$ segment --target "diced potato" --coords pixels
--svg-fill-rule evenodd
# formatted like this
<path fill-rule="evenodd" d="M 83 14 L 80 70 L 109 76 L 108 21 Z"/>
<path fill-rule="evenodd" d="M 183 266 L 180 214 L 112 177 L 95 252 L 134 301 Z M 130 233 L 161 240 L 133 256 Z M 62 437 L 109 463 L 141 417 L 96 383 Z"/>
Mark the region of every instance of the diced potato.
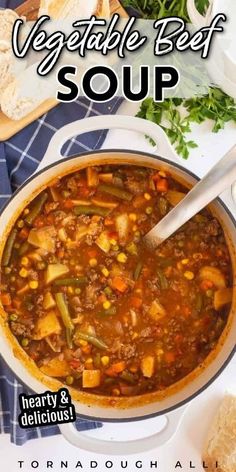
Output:
<path fill-rule="evenodd" d="M 221 271 L 221 270 L 215 267 L 209 266 L 205 266 L 201 268 L 199 272 L 199 276 L 201 280 L 208 280 L 212 282 L 217 288 L 221 289 L 226 287 L 226 283 L 224 275 Z"/>
<path fill-rule="evenodd" d="M 157 299 L 153 301 L 150 307 L 148 312 L 151 318 L 157 321 L 162 318 L 166 316 L 167 313 L 166 310 L 160 302 Z"/>
<path fill-rule="evenodd" d="M 65 228 L 60 228 L 58 232 L 58 238 L 61 240 L 59 241 L 66 242 L 68 238 Z"/>
<path fill-rule="evenodd" d="M 33 339 L 38 340 L 40 340 L 44 338 L 53 334 L 60 334 L 61 330 L 61 326 L 56 314 L 54 310 L 49 311 L 45 316 L 38 318 L 35 328 L 34 333 Z"/>
<path fill-rule="evenodd" d="M 119 239 L 121 242 L 125 242 L 127 240 L 129 228 L 129 219 L 128 214 L 124 214 L 118 215 L 115 220 L 116 229 L 118 233 L 119 237 Z"/>
<path fill-rule="evenodd" d="M 141 362 L 141 370 L 144 376 L 145 377 L 150 378 L 153 376 L 155 367 L 155 360 L 154 356 L 149 356 L 151 355 L 144 357 Z"/>
<path fill-rule="evenodd" d="M 214 295 L 214 306 L 215 310 L 219 310 L 225 305 L 230 304 L 232 300 L 233 292 L 232 288 L 223 288 L 218 290 L 217 290 Z"/>
<path fill-rule="evenodd" d="M 32 245 L 36 247 L 38 247 L 47 251 L 47 252 L 54 253 L 56 249 L 56 231 L 54 227 L 52 226 L 42 228 L 38 229 L 33 228 L 30 232 L 28 238 L 28 242 Z"/>
<path fill-rule="evenodd" d="M 40 367 L 41 372 L 51 377 L 66 377 L 71 374 L 71 370 L 66 360 L 62 360 L 58 357 L 55 357 L 46 364 Z"/>
<path fill-rule="evenodd" d="M 96 187 L 98 185 L 99 181 L 99 176 L 97 170 L 92 167 L 88 167 L 86 171 L 87 175 L 87 181 L 88 187 Z"/>
<path fill-rule="evenodd" d="M 97 387 L 100 385 L 101 375 L 100 370 L 84 370 L 83 373 L 82 380 L 82 384 L 83 388 L 92 388 Z"/>
<path fill-rule="evenodd" d="M 103 252 L 108 253 L 110 250 L 111 245 L 110 242 L 107 232 L 102 232 L 95 241 L 97 245 Z"/>
<path fill-rule="evenodd" d="M 69 272 L 69 268 L 65 265 L 61 264 L 49 264 L 46 271 L 45 278 L 45 283 L 48 284 L 49 284 L 61 276 L 65 275 Z"/>
<path fill-rule="evenodd" d="M 43 308 L 46 310 L 48 310 L 54 308 L 56 305 L 56 303 L 51 293 L 49 292 L 47 292 L 44 296 L 43 304 Z"/>
<path fill-rule="evenodd" d="M 176 206 L 186 195 L 185 193 L 174 190 L 168 190 L 165 196 L 165 197 L 169 202 L 172 206 Z"/>

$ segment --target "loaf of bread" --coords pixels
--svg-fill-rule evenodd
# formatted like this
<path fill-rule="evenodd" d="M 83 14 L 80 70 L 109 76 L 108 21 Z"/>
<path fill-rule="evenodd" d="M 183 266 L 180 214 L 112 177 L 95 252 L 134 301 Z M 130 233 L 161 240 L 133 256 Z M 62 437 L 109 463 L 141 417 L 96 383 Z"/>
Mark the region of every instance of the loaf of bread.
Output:
<path fill-rule="evenodd" d="M 52 75 L 44 79 L 37 75 L 37 70 L 38 62 L 28 67 L 15 78 L 9 84 L 4 90 L 1 97 L 1 106 L 2 112 L 12 120 L 19 120 L 31 112 L 46 100 L 54 96 L 55 96 L 57 87 L 56 78 Z"/>
<path fill-rule="evenodd" d="M 208 467 L 207 471 L 210 472 L 232 472 L 236 472 L 236 397 L 228 393 L 223 400 L 210 428 L 203 454 L 203 459 Z M 216 470 L 216 462 L 218 462 L 218 467 Z"/>
<path fill-rule="evenodd" d="M 0 11 L 0 41 L 2 40 L 11 42 L 12 31 L 15 21 L 19 18 L 18 14 L 14 11 L 10 9 L 3 9 L 1 10 Z"/>
<path fill-rule="evenodd" d="M 40 4 L 39 13 L 39 17 L 42 15 L 49 15 L 53 19 L 61 20 L 64 19 L 88 18 L 92 15 L 100 16 L 105 18 L 110 16 L 109 0 L 41 0 Z"/>

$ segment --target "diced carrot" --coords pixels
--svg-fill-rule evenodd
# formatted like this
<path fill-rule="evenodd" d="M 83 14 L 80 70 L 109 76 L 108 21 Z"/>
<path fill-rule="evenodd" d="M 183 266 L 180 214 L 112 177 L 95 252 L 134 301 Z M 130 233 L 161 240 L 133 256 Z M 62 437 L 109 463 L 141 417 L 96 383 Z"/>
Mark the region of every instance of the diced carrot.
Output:
<path fill-rule="evenodd" d="M 19 237 L 22 239 L 27 239 L 29 234 L 29 229 L 24 227 L 24 229 L 23 227 L 19 233 Z"/>
<path fill-rule="evenodd" d="M 164 355 L 164 358 L 167 363 L 170 364 L 168 363 L 172 363 L 176 360 L 176 356 L 174 352 L 172 351 L 168 351 L 170 352 L 166 352 Z"/>
<path fill-rule="evenodd" d="M 46 219 L 47 220 L 47 224 L 51 225 L 54 224 L 54 216 L 51 214 L 49 214 Z"/>
<path fill-rule="evenodd" d="M 81 351 L 85 354 L 90 354 L 92 349 L 92 346 L 90 345 L 85 346 L 81 347 Z"/>
<path fill-rule="evenodd" d="M 98 253 L 98 251 L 94 248 L 95 249 L 90 249 L 88 250 L 88 254 L 89 258 L 96 258 Z"/>
<path fill-rule="evenodd" d="M 184 317 L 188 318 L 190 316 L 191 312 L 191 311 L 190 307 L 186 306 L 182 308 L 182 313 Z"/>
<path fill-rule="evenodd" d="M 100 303 L 104 303 L 106 301 L 106 297 L 105 294 L 100 294 L 98 298 L 98 302 Z"/>
<path fill-rule="evenodd" d="M 167 179 L 163 178 L 161 178 L 158 182 L 157 180 L 156 186 L 156 190 L 159 192 L 167 192 L 168 190 L 168 183 Z"/>
<path fill-rule="evenodd" d="M 143 300 L 141 298 L 135 297 L 131 297 L 130 301 L 131 305 L 135 308 L 140 308 L 142 306 Z"/>
<path fill-rule="evenodd" d="M 201 285 L 200 283 L 200 287 L 203 291 L 207 291 L 207 290 L 212 288 L 214 285 L 212 281 L 205 279 L 207 280 L 202 280 Z"/>
<path fill-rule="evenodd" d="M 65 209 L 71 209 L 75 206 L 72 200 L 70 199 L 66 199 L 68 200 L 65 200 L 63 205 Z"/>
<path fill-rule="evenodd" d="M 161 178 L 158 172 L 156 173 L 151 177 L 154 182 L 158 182 Z"/>
<path fill-rule="evenodd" d="M 34 222 L 34 224 L 33 224 L 35 228 L 43 228 L 41 227 L 45 226 L 45 220 L 43 218 L 39 217 L 37 217 Z"/>
<path fill-rule="evenodd" d="M 84 186 L 85 187 L 80 187 L 79 190 L 80 195 L 84 197 L 87 197 L 90 193 L 90 191 L 88 187 Z"/>
<path fill-rule="evenodd" d="M 65 254 L 65 250 L 61 248 L 61 250 L 60 248 L 57 252 L 57 255 L 59 259 L 63 259 Z"/>
<path fill-rule="evenodd" d="M 108 231 L 108 235 L 109 239 L 113 239 L 117 241 L 119 238 L 119 237 L 118 233 L 114 231 L 110 231 L 109 233 Z"/>
<path fill-rule="evenodd" d="M 121 277 L 117 276 L 112 279 L 112 287 L 122 293 L 123 293 L 127 290 L 128 286 L 127 284 Z"/>
<path fill-rule="evenodd" d="M 19 309 L 20 309 L 21 305 L 21 300 L 18 298 L 14 298 L 12 303 L 14 307 L 14 308 Z"/>
<path fill-rule="evenodd" d="M 11 298 L 10 294 L 6 293 L 2 293 L 1 295 L 1 299 L 2 305 L 6 306 L 10 306 L 11 304 Z"/>
<path fill-rule="evenodd" d="M 108 376 L 115 376 L 124 371 L 126 367 L 126 365 L 125 361 L 120 361 L 110 366 L 105 372 Z"/>
<path fill-rule="evenodd" d="M 105 226 L 112 226 L 114 224 L 114 220 L 110 217 L 106 217 L 104 221 Z"/>

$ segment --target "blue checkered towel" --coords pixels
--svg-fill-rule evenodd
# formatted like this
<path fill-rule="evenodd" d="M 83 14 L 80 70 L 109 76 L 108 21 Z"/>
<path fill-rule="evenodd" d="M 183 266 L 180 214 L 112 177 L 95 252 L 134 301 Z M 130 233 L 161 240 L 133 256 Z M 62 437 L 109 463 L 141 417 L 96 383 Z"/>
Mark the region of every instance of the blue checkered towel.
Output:
<path fill-rule="evenodd" d="M 61 104 L 17 134 L 9 140 L 0 144 L 0 207 L 4 204 L 18 186 L 35 171 L 46 150 L 49 142 L 55 131 L 64 125 L 75 120 L 95 115 L 115 113 L 120 103 L 120 98 L 106 104 L 98 105 L 94 105 L 85 99 L 81 99 L 72 104 Z M 19 413 L 18 397 L 21 392 L 27 393 L 27 389 L 22 385 L 18 381 L 0 356 L 0 433 L 10 433 L 11 437 L 11 441 L 18 445 L 22 445 L 25 442 L 30 439 L 47 436 L 60 433 L 58 427 L 52 426 L 40 428 L 32 428 L 25 430 L 20 428 L 17 421 Z M 81 152 L 97 149 L 101 146 L 105 138 L 106 133 L 104 130 L 73 138 L 65 145 L 63 154 L 66 156 L 77 154 Z M 101 426 L 101 423 L 86 421 L 79 419 L 76 426 L 81 430 L 85 430 Z"/>
<path fill-rule="evenodd" d="M 45 152 L 49 142 L 55 132 L 64 125 L 76 120 L 91 116 L 115 113 L 121 102 L 119 98 L 105 104 L 94 104 L 83 98 L 73 103 L 59 105 L 7 141 L 0 143 L 0 207 L 5 204 L 16 188 L 35 171 Z M 28 393 L 27 389 L 17 379 L 0 356 L 0 433 L 10 433 L 11 441 L 20 446 L 30 439 L 58 434 L 59 430 L 57 426 L 51 426 L 40 428 L 21 429 L 18 424 L 19 407 L 18 397 L 21 392 Z M 63 154 L 69 156 L 100 148 L 106 136 L 106 131 L 104 130 L 73 138 L 66 143 Z M 81 430 L 86 430 L 102 426 L 101 423 L 77 419 L 77 427 Z M 0 0 L 0 8 L 14 8 L 22 2 L 19 0 Z"/>

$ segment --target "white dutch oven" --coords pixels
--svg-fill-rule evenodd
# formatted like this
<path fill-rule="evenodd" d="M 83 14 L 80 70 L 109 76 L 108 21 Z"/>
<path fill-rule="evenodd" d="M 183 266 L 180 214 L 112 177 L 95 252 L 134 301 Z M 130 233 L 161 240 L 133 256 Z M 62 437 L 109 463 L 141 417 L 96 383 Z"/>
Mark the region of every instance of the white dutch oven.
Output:
<path fill-rule="evenodd" d="M 119 116 L 99 116 L 72 123 L 66 126 L 56 133 L 52 139 L 36 174 L 29 179 L 14 195 L 3 209 L 0 218 L 0 258 L 9 231 L 21 212 L 22 208 L 30 201 L 51 181 L 57 177 L 91 165 L 108 163 L 139 165 L 153 168 L 169 170 L 177 179 L 189 186 L 195 185 L 198 178 L 178 164 L 178 158 L 162 129 L 153 123 L 138 118 Z M 97 453 L 110 454 L 127 454 L 140 453 L 162 445 L 171 438 L 178 428 L 186 403 L 202 391 L 217 377 L 233 355 L 235 348 L 236 318 L 235 312 L 236 292 L 234 292 L 232 307 L 228 323 L 215 351 L 211 353 L 203 366 L 198 368 L 184 379 L 162 392 L 149 393 L 138 397 L 122 398 L 109 398 L 76 391 L 72 388 L 70 390 L 77 413 L 80 417 L 105 421 L 118 422 L 136 421 L 155 416 L 165 415 L 167 419 L 165 429 L 148 438 L 126 442 L 118 442 L 102 441 L 88 437 L 77 431 L 72 423 L 59 426 L 64 437 L 73 444 L 83 449 Z M 121 150 L 96 151 L 65 159 L 61 155 L 62 146 L 69 139 L 80 134 L 94 130 L 111 128 L 128 129 L 138 131 L 151 137 L 157 144 L 158 156 L 141 152 Z M 0 351 L 6 362 L 20 380 L 35 393 L 43 393 L 46 389 L 55 390 L 63 386 L 59 381 L 44 376 L 21 348 L 9 329 L 6 320 L 6 316 L 2 306 L 0 306 Z M 235 221 L 219 199 L 212 204 L 212 210 L 216 215 L 224 228 L 230 251 L 235 280 L 235 259 L 236 236 Z"/>
<path fill-rule="evenodd" d="M 227 18 L 227 22 L 222 24 L 224 28 L 224 33 L 217 34 L 215 42 L 213 44 L 213 48 L 207 63 L 208 70 L 214 82 L 218 85 L 228 94 L 236 99 L 236 52 L 235 48 L 236 34 L 236 0 L 210 0 L 208 9 L 205 16 L 202 16 L 198 11 L 195 4 L 195 0 L 187 0 L 187 5 L 188 13 L 192 23 L 198 28 L 201 28 L 209 25 L 212 19 L 219 13 L 224 13 Z"/>

